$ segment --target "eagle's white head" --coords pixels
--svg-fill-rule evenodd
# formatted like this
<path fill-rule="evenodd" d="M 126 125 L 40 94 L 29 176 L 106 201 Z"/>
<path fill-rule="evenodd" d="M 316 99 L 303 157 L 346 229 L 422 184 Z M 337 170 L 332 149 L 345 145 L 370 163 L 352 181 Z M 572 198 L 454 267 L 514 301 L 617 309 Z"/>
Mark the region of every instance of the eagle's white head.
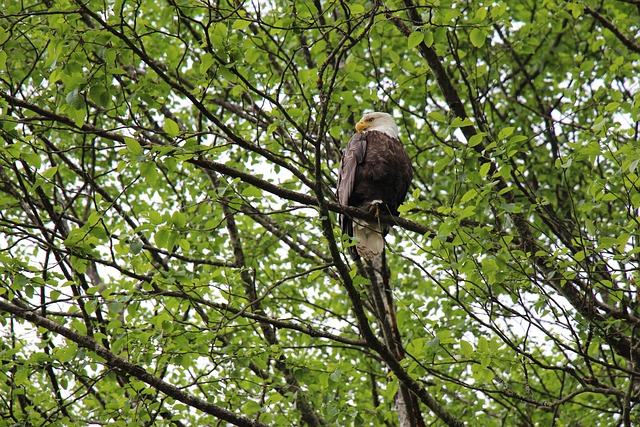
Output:
<path fill-rule="evenodd" d="M 389 114 L 381 112 L 372 112 L 364 115 L 360 121 L 355 126 L 357 132 L 378 131 L 382 132 L 394 139 L 398 139 L 399 130 L 393 119 L 393 117 Z"/>

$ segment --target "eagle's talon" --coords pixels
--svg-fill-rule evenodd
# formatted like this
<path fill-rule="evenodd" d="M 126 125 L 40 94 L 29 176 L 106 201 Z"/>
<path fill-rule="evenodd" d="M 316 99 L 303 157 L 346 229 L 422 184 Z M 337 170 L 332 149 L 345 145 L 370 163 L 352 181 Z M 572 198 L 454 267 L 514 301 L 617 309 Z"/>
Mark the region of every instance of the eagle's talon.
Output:
<path fill-rule="evenodd" d="M 367 209 L 369 214 L 373 214 L 378 220 L 380 216 L 380 207 L 384 201 L 380 200 L 373 200 Z"/>

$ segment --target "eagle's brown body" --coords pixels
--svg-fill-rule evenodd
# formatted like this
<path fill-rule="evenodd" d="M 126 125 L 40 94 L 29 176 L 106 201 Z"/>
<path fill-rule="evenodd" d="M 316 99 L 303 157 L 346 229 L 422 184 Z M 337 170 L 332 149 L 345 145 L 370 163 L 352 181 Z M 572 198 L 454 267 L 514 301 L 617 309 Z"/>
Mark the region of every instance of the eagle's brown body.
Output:
<path fill-rule="evenodd" d="M 382 113 L 372 113 L 365 116 L 359 125 L 370 115 L 381 115 L 373 120 L 385 120 L 385 126 L 378 130 L 373 126 L 361 133 L 356 133 L 350 140 L 344 152 L 338 176 L 337 196 L 340 204 L 371 210 L 380 215 L 398 215 L 398 208 L 405 199 L 413 175 L 410 159 L 397 137 L 397 128 L 389 115 Z M 370 260 L 381 253 L 384 246 L 384 236 L 388 229 L 388 225 L 360 220 L 356 220 L 341 214 L 340 222 L 343 233 L 356 237 L 360 241 L 355 247 L 358 254 Z"/>

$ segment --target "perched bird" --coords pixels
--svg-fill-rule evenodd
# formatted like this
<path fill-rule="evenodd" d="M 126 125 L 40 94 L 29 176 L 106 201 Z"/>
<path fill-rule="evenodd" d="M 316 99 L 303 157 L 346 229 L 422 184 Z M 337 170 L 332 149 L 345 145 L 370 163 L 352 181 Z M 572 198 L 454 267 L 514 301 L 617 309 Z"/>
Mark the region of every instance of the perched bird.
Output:
<path fill-rule="evenodd" d="M 366 113 L 355 127 L 357 132 L 349 141 L 344 151 L 338 175 L 337 188 L 337 195 L 340 204 L 364 209 L 376 215 L 398 215 L 398 208 L 404 200 L 413 176 L 411 161 L 398 138 L 398 128 L 390 114 L 379 112 Z M 367 260 L 372 260 L 384 251 L 384 238 L 390 226 L 379 221 L 372 222 L 340 215 L 340 223 L 342 232 L 356 239 L 355 252 L 351 246 L 351 254 L 358 255 Z"/>

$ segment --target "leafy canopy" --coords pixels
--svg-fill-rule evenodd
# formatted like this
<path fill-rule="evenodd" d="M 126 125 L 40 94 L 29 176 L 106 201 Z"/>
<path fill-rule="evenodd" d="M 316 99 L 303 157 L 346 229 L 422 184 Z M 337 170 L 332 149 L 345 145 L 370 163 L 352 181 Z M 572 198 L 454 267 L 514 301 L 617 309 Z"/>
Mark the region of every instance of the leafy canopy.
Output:
<path fill-rule="evenodd" d="M 638 281 L 640 68 L 636 1 L 378 1 L 114 1 L 47 0 L 0 3 L 0 391 L 0 418 L 8 425 L 218 425 L 219 420 L 238 425 L 399 425 L 395 396 L 400 384 L 413 391 L 426 425 L 543 426 L 637 425 L 640 396 Z M 365 109 L 393 112 L 416 171 L 413 186 L 386 246 L 397 325 L 406 357 L 396 361 L 382 337 L 382 323 L 368 303 L 371 279 L 349 259 L 334 216 L 342 210 L 332 194 L 341 150 Z"/>

